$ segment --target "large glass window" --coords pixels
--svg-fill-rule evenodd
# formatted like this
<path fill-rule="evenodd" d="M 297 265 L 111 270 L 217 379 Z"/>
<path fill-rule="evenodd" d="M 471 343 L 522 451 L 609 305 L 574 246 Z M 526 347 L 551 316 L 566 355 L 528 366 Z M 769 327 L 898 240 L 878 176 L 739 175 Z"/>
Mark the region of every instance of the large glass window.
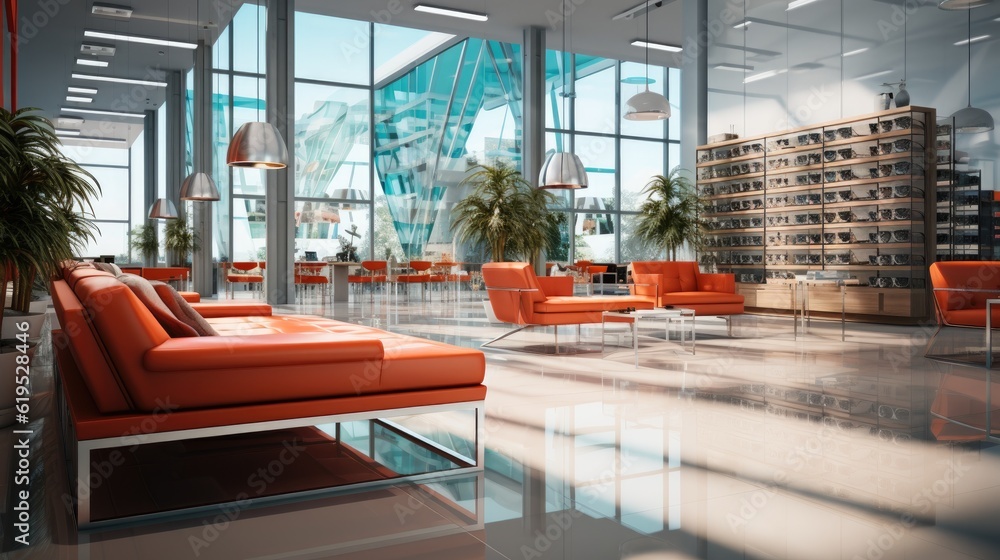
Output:
<path fill-rule="evenodd" d="M 90 217 L 98 228 L 94 240 L 89 240 L 80 250 L 79 257 L 96 257 L 104 255 L 113 255 L 118 263 L 127 263 L 132 260 L 129 255 L 129 232 L 134 222 L 137 226 L 145 221 L 144 211 L 140 211 L 137 216 L 133 216 L 132 177 L 130 150 L 126 149 L 63 145 L 62 154 L 77 163 L 93 176 L 100 189 L 100 196 L 90 201 L 92 208 L 79 209 Z M 141 157 L 144 136 L 140 135 L 134 144 Z M 141 189 L 137 189 L 139 201 L 141 207 Z"/>
<path fill-rule="evenodd" d="M 567 212 L 574 241 L 548 256 L 549 260 L 564 261 L 586 259 L 601 262 L 624 262 L 656 257 L 632 237 L 639 208 L 644 200 L 641 191 L 653 176 L 666 173 L 680 163 L 680 130 L 677 104 L 680 88 L 680 70 L 617 61 L 582 55 L 572 55 L 549 51 L 547 56 L 546 119 L 546 151 L 572 151 L 579 156 L 588 173 L 589 187 L 585 190 L 555 192 L 559 200 L 554 208 Z M 669 94 L 674 106 L 674 117 L 665 121 L 629 121 L 622 118 L 625 101 L 648 86 L 651 91 Z M 563 82 L 575 84 L 568 97 L 562 97 Z M 563 114 L 563 105 L 573 118 L 568 121 Z"/>

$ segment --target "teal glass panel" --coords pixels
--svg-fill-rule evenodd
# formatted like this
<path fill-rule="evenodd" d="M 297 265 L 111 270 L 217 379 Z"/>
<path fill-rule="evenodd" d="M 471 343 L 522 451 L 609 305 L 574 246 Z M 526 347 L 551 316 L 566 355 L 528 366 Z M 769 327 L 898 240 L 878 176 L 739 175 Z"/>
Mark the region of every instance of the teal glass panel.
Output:
<path fill-rule="evenodd" d="M 375 164 L 389 211 L 406 258 L 421 257 L 433 242 L 435 251 L 457 254 L 448 225 L 449 210 L 469 191 L 462 181 L 479 161 L 468 149 L 469 137 L 481 112 L 511 104 L 519 116 L 521 98 L 519 50 L 512 45 L 504 45 L 478 39 L 467 39 L 442 50 L 396 79 L 375 91 L 375 127 L 373 136 Z M 514 118 L 515 134 L 512 143 L 500 138 L 492 144 L 492 152 L 515 164 L 520 164 L 519 118 Z"/>
<path fill-rule="evenodd" d="M 369 159 L 370 150 L 368 90 L 364 89 L 297 83 L 295 87 L 295 105 L 296 115 L 294 145 L 296 164 L 295 196 L 310 198 L 330 198 L 352 200 L 368 200 L 370 188 Z"/>

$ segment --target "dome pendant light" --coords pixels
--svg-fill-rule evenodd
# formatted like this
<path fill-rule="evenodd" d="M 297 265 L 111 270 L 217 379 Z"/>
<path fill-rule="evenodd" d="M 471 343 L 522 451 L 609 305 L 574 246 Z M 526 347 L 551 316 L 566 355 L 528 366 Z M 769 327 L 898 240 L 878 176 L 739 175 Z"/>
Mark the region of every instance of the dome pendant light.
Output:
<path fill-rule="evenodd" d="M 943 10 L 955 11 L 968 10 L 989 5 L 992 0 L 944 0 L 939 3 L 938 7 Z"/>
<path fill-rule="evenodd" d="M 183 181 L 179 198 L 182 200 L 205 201 L 218 201 L 221 197 L 216 185 L 209 175 L 203 172 L 197 172 L 191 174 Z"/>
<path fill-rule="evenodd" d="M 552 152 L 547 157 L 541 168 L 538 180 L 538 188 L 545 189 L 582 189 L 587 188 L 589 183 L 585 167 L 579 157 L 571 152 Z M 560 95 L 563 99 L 562 108 L 562 115 L 566 118 L 566 98 L 574 95 L 566 92 L 566 69 L 564 64 L 561 71 L 563 91 Z M 570 17 L 568 13 L 563 20 L 563 49 L 559 56 L 573 58 L 566 50 L 566 19 Z"/>
<path fill-rule="evenodd" d="M 156 200 L 151 206 L 148 213 L 148 217 L 151 219 L 177 219 L 179 216 L 176 208 L 172 201 L 161 197 Z"/>
<path fill-rule="evenodd" d="M 234 167 L 240 167 L 270 169 L 281 169 L 287 167 L 288 157 L 287 147 L 280 133 L 274 125 L 266 122 L 249 122 L 242 125 L 234 135 L 227 151 L 227 165 Z M 257 35 L 258 39 L 257 52 L 257 98 L 260 99 L 260 59 L 259 54 L 260 6 L 258 2 L 257 7 Z"/>
<path fill-rule="evenodd" d="M 649 41 L 649 21 L 650 2 L 646 2 L 645 20 L 646 29 L 645 38 L 645 90 L 631 97 L 626 103 L 626 111 L 622 118 L 627 120 L 640 121 L 663 120 L 671 117 L 671 108 L 668 99 L 661 94 L 649 91 L 648 63 Z"/>
<path fill-rule="evenodd" d="M 956 112 L 952 115 L 955 131 L 959 133 L 980 133 L 994 130 L 994 119 L 990 113 L 982 109 L 971 106 L 971 43 L 971 9 L 968 16 L 968 36 L 970 40 L 968 42 L 968 77 L 969 83 L 968 106 Z"/>

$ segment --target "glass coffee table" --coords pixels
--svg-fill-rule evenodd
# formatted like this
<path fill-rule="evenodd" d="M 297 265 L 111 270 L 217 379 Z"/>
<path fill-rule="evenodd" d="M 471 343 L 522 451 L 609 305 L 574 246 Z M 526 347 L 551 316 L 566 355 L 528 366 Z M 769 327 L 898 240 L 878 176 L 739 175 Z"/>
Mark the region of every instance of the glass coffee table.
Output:
<path fill-rule="evenodd" d="M 604 351 L 607 323 L 627 323 L 631 325 L 632 344 L 634 355 L 635 368 L 638 368 L 638 324 L 640 320 L 655 320 L 664 322 L 666 340 L 670 340 L 670 329 L 676 322 L 679 326 L 680 334 L 680 342 L 682 349 L 689 350 L 693 356 L 696 348 L 695 327 L 695 313 L 693 309 L 679 308 L 660 308 L 649 310 L 638 310 L 629 312 L 619 311 L 607 311 L 602 313 L 602 355 Z"/>

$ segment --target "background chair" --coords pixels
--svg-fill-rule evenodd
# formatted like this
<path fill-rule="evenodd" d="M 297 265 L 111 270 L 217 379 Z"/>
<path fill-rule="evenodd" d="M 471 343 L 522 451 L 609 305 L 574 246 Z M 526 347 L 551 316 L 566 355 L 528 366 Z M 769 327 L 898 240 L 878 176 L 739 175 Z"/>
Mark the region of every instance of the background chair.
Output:
<path fill-rule="evenodd" d="M 264 293 L 263 287 L 264 283 L 263 269 L 265 268 L 265 263 L 259 263 L 255 261 L 237 261 L 231 263 L 225 277 L 226 283 L 226 298 L 231 297 L 235 299 L 235 284 L 247 284 L 247 291 L 254 287 L 254 291 L 262 300 Z"/>
<path fill-rule="evenodd" d="M 305 262 L 307 263 L 296 263 L 295 268 L 294 281 L 297 298 L 300 294 L 304 299 L 307 291 L 312 291 L 318 288 L 320 292 L 321 302 L 326 302 L 329 291 L 329 278 L 323 272 L 326 267 L 325 263 Z"/>
<path fill-rule="evenodd" d="M 430 280 L 431 275 L 428 272 L 433 265 L 432 261 L 411 260 L 408 267 L 415 272 L 411 274 L 399 274 L 396 279 L 399 283 L 407 285 L 416 284 L 420 286 L 421 292 L 421 298 L 423 301 L 424 287 Z"/>
<path fill-rule="evenodd" d="M 374 297 L 375 285 L 380 283 L 385 286 L 387 279 L 387 261 L 381 260 L 369 260 L 361 262 L 362 273 L 355 275 L 348 275 L 348 283 L 361 289 L 363 293 L 364 286 L 368 285 L 371 295 L 370 301 L 374 305 Z"/>

